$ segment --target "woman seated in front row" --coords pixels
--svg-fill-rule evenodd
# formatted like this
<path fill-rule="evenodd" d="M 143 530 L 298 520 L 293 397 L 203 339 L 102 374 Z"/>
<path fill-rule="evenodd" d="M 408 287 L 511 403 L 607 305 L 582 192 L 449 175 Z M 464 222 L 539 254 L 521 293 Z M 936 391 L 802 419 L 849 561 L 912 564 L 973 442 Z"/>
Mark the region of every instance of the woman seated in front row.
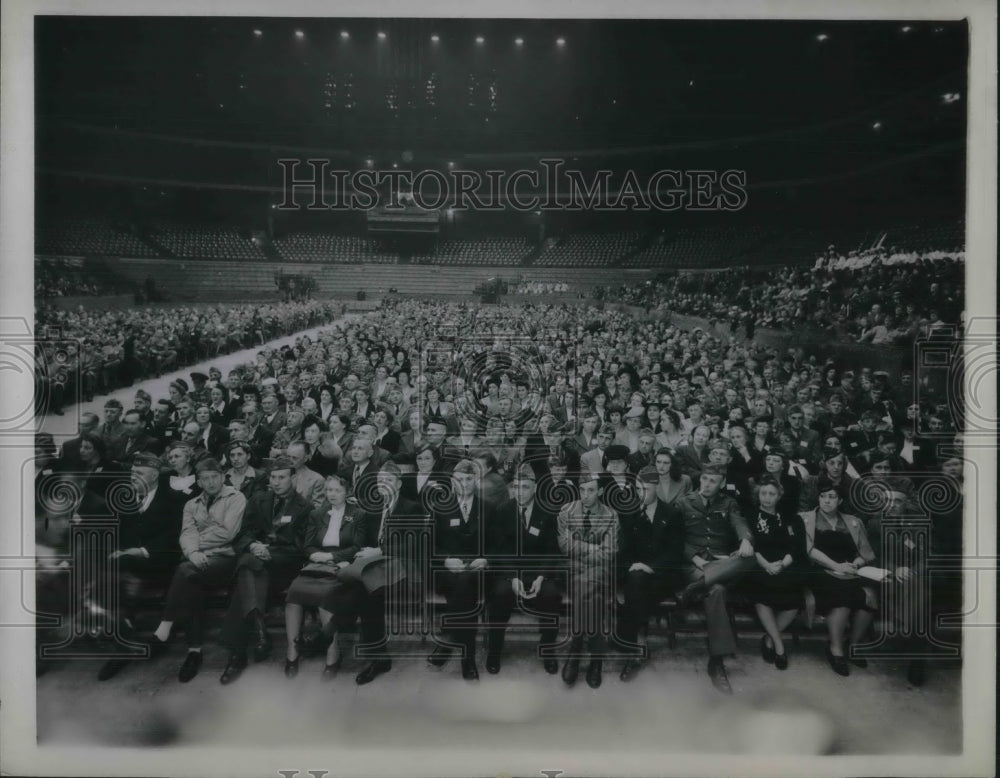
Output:
<path fill-rule="evenodd" d="M 292 583 L 287 592 L 285 611 L 287 646 L 285 674 L 289 679 L 297 676 L 300 647 L 309 650 L 326 650 L 326 662 L 322 675 L 323 679 L 331 679 L 337 674 L 342 662 L 335 630 L 332 603 L 335 591 L 341 584 L 337 579 L 337 571 L 350 564 L 358 550 L 364 545 L 365 531 L 364 513 L 358 506 L 347 503 L 347 487 L 339 476 L 331 475 L 325 481 L 325 503 L 312 511 L 305 533 L 305 551 L 308 561 L 302 572 Z M 307 641 L 300 641 L 304 607 L 317 607 L 322 627 L 320 634 Z"/>
<path fill-rule="evenodd" d="M 806 550 L 816 568 L 810 577 L 810 585 L 816 601 L 816 612 L 826 615 L 829 640 L 827 658 L 833 670 L 840 675 L 847 676 L 850 672 L 846 656 L 850 655 L 850 646 L 860 642 L 872 624 L 878 601 L 876 588 L 868 579 L 857 576 L 858 569 L 875 561 L 875 556 L 861 520 L 853 515 L 841 513 L 839 509 L 843 498 L 840 488 L 826 477 L 821 477 L 817 484 L 818 508 L 801 514 L 806 534 Z M 867 664 L 867 659 L 851 657 L 850 662 L 863 669 Z M 845 633 L 853 613 L 853 621 L 850 631 L 850 642 L 845 646 Z"/>
<path fill-rule="evenodd" d="M 778 479 L 766 473 L 756 484 L 758 509 L 750 515 L 748 523 L 754 535 L 753 542 L 758 569 L 748 574 L 744 584 L 747 593 L 765 630 L 761 643 L 761 657 L 781 671 L 788 667 L 788 657 L 780 634 L 790 626 L 802 604 L 806 570 L 805 533 L 802 519 L 796 514 L 780 508 L 783 489 Z"/>

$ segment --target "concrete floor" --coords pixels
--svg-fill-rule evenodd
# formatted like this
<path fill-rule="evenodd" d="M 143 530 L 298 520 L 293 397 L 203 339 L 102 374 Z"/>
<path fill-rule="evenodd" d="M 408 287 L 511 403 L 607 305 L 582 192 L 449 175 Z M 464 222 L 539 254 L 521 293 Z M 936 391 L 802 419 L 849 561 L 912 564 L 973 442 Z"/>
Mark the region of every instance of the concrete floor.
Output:
<path fill-rule="evenodd" d="M 790 650 L 790 666 L 784 673 L 764 663 L 751 636 L 740 639 L 741 656 L 726 661 L 735 694 L 729 699 L 715 690 L 707 677 L 703 639 L 681 635 L 676 651 L 657 644 L 649 664 L 631 684 L 619 682 L 620 661 L 606 662 L 603 687 L 592 691 L 581 677 L 574 689 L 545 673 L 533 652 L 533 643 L 509 641 L 501 674 L 487 675 L 480 656 L 480 682 L 463 682 L 457 659 L 437 671 L 420 659 L 396 660 L 392 672 L 361 688 L 352 679 L 363 663 L 350 657 L 337 679 L 321 682 L 322 658 L 302 659 L 298 678 L 287 680 L 282 673 L 283 641 L 275 642 L 275 657 L 250 667 L 237 682 L 225 688 L 217 682 L 226 660 L 222 649 L 208 645 L 201 674 L 185 686 L 175 679 L 185 650 L 175 646 L 163 658 L 131 664 L 110 682 L 97 682 L 97 660 L 64 661 L 37 681 L 38 745 L 171 746 L 316 746 L 368 749 L 446 748 L 458 739 L 485 747 L 558 743 L 561 750 L 589 747 L 597 737 L 611 751 L 773 754 L 958 754 L 962 746 L 960 667 L 956 662 L 934 662 L 923 688 L 909 687 L 902 662 L 874 660 L 845 679 L 832 673 L 823 656 L 823 643 L 811 639 Z"/>

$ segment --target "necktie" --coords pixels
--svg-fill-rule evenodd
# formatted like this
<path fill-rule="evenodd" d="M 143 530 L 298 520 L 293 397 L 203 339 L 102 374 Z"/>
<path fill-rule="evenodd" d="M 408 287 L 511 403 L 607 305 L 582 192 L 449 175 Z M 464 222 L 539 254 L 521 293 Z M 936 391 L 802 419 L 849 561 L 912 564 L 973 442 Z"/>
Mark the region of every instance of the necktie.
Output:
<path fill-rule="evenodd" d="M 528 521 L 525 508 L 519 508 L 520 518 L 523 526 L 527 531 L 528 527 Z"/>
<path fill-rule="evenodd" d="M 388 517 L 391 511 L 391 506 L 387 506 L 383 511 L 378 538 L 379 547 L 384 545 L 386 525 Z"/>
<path fill-rule="evenodd" d="M 276 497 L 274 504 L 274 508 L 273 512 L 272 519 L 276 519 L 281 513 L 284 507 L 285 503 L 285 499 L 282 497 Z"/>
<path fill-rule="evenodd" d="M 461 510 L 463 517 L 463 521 L 467 522 L 469 518 L 469 506 L 468 502 L 464 501 L 461 504 Z"/>
<path fill-rule="evenodd" d="M 590 510 L 585 508 L 583 516 L 583 529 L 584 533 L 589 533 L 591 529 L 590 514 Z"/>

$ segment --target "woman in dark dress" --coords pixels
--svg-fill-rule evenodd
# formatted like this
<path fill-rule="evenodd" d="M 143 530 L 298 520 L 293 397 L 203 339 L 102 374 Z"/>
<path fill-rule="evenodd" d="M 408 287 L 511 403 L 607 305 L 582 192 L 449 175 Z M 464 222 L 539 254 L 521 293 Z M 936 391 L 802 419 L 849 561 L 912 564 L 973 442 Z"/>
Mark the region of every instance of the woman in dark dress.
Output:
<path fill-rule="evenodd" d="M 859 642 L 870 627 L 877 609 L 877 593 L 870 581 L 857 575 L 858 568 L 873 563 L 875 558 L 862 521 L 855 516 L 841 513 L 839 509 L 842 501 L 840 488 L 824 477 L 818 483 L 818 509 L 802 514 L 808 555 L 814 564 L 814 570 L 810 577 L 810 586 L 815 598 L 817 612 L 826 615 L 830 643 L 827 649 L 827 658 L 834 672 L 847 677 L 850 671 L 845 655 L 845 634 L 852 615 L 850 644 Z M 866 666 L 866 660 L 852 657 L 851 662 L 860 667 Z"/>
<path fill-rule="evenodd" d="M 340 584 L 336 577 L 337 570 L 349 565 L 358 550 L 363 546 L 366 531 L 364 513 L 358 506 L 346 504 L 347 489 L 339 475 L 326 478 L 325 503 L 311 513 L 304 540 L 308 562 L 304 573 L 295 578 L 287 591 L 285 611 L 287 646 L 285 673 L 288 678 L 297 676 L 303 611 L 305 607 L 318 607 L 322 628 L 322 636 L 304 645 L 309 648 L 327 648 L 323 679 L 333 678 L 342 662 L 336 638 L 331 603 L 334 598 L 333 593 Z"/>
<path fill-rule="evenodd" d="M 420 504 L 429 509 L 433 509 L 440 499 L 440 492 L 446 490 L 449 486 L 449 478 L 438 471 L 439 463 L 436 450 L 426 443 L 418 447 L 414 456 L 416 471 L 403 473 L 402 478 L 401 497 Z M 438 492 L 437 498 L 432 494 Z"/>
<path fill-rule="evenodd" d="M 781 634 L 793 621 L 803 601 L 805 549 L 805 532 L 802 521 L 796 514 L 781 510 L 779 506 L 783 492 L 780 482 L 773 475 L 763 475 L 756 488 L 758 507 L 755 515 L 751 514 L 749 524 L 754 535 L 753 545 L 759 569 L 750 573 L 745 580 L 745 587 L 765 631 L 761 644 L 761 655 L 767 663 L 774 663 L 779 670 L 787 669 L 788 661 Z"/>
<path fill-rule="evenodd" d="M 394 421 L 394 416 L 389 410 L 383 407 L 379 407 L 377 411 L 373 414 L 372 419 L 377 431 L 375 442 L 377 446 L 391 455 L 398 454 L 401 441 L 400 433 L 390 428 Z"/>
<path fill-rule="evenodd" d="M 783 515 L 798 514 L 802 488 L 802 480 L 796 475 L 790 472 L 788 456 L 783 452 L 776 449 L 768 453 L 762 460 L 763 470 L 761 476 L 755 480 L 757 484 L 761 483 L 763 477 L 769 476 L 777 480 L 781 487 L 782 493 L 777 505 L 777 511 Z M 753 479 L 750 486 L 755 487 Z"/>
<path fill-rule="evenodd" d="M 320 448 L 322 435 L 329 430 L 327 424 L 314 415 L 309 415 L 303 420 L 301 429 L 302 438 L 307 447 L 307 466 L 311 469 L 324 475 L 328 469 Z"/>

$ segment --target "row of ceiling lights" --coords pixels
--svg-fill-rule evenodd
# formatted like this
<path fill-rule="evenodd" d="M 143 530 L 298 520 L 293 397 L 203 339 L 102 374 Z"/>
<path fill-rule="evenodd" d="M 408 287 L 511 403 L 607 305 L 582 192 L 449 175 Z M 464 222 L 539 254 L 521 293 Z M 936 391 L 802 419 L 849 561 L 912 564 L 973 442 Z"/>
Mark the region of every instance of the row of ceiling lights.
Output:
<path fill-rule="evenodd" d="M 555 39 L 556 46 L 562 47 L 566 45 L 566 38 L 561 36 Z M 387 39 L 387 33 L 383 31 L 379 31 L 375 34 L 379 41 L 383 41 Z M 514 44 L 518 46 L 522 46 L 526 43 L 523 37 L 518 36 L 514 38 Z M 348 30 L 342 30 L 339 37 L 343 40 L 349 40 L 351 36 Z M 305 32 L 302 30 L 295 30 L 294 35 L 297 39 L 301 40 L 305 38 Z M 475 42 L 479 45 L 484 45 L 486 41 L 485 36 L 479 35 L 475 37 Z M 439 35 L 435 34 L 430 36 L 430 41 L 435 44 L 439 43 L 441 39 Z M 260 29 L 254 29 L 253 33 L 255 37 L 263 37 L 264 32 Z"/>
<path fill-rule="evenodd" d="M 830 35 L 822 31 L 815 36 L 817 41 L 824 42 L 830 39 Z M 349 40 L 351 36 L 348 30 L 342 30 L 339 37 L 343 40 Z M 387 33 L 383 31 L 377 31 L 376 36 L 381 42 L 387 39 Z M 300 40 L 305 38 L 305 32 L 299 29 L 294 31 L 294 36 Z M 555 39 L 556 45 L 561 47 L 566 45 L 566 39 L 561 36 Z M 914 28 L 910 25 L 902 25 L 900 31 L 905 34 L 911 32 Z M 525 42 L 523 37 L 519 36 L 513 39 L 516 46 L 523 46 Z M 430 41 L 436 45 L 441 40 L 439 34 L 431 34 Z M 485 36 L 479 35 L 475 37 L 475 42 L 480 45 L 485 44 Z M 263 37 L 263 31 L 259 28 L 253 30 L 254 37 Z M 937 33 L 943 32 L 944 27 L 935 27 L 933 31 Z"/>

